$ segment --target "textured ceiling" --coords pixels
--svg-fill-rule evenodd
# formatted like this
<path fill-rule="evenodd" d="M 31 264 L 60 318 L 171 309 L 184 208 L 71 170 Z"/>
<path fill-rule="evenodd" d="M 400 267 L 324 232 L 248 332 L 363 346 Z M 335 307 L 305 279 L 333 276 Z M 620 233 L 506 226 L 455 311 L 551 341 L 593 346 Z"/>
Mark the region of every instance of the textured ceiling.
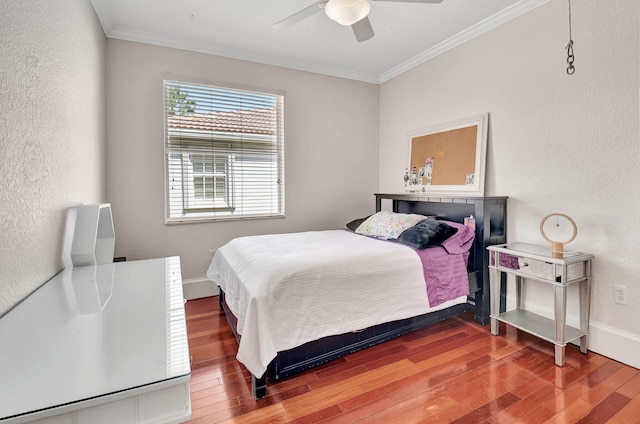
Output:
<path fill-rule="evenodd" d="M 371 1 L 370 21 L 375 32 L 375 37 L 361 43 L 357 42 L 350 27 L 342 26 L 330 20 L 322 10 L 287 28 L 275 28 L 275 23 L 300 10 L 317 2 L 317 0 L 91 0 L 107 37 L 190 50 L 376 83 L 383 82 L 435 56 L 542 4 L 550 0 L 444 0 L 439 4 L 423 4 L 400 1 Z"/>

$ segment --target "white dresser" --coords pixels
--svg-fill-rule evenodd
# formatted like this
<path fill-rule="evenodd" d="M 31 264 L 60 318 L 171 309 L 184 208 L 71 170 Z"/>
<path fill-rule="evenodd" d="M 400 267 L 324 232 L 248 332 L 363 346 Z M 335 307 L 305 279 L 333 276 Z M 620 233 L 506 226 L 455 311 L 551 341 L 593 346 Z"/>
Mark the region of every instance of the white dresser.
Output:
<path fill-rule="evenodd" d="M 168 258 L 72 267 L 62 271 L 0 319 L 0 423 L 110 424 L 147 423 L 179 423 L 191 419 L 191 406 L 189 392 L 190 366 L 179 256 Z"/>

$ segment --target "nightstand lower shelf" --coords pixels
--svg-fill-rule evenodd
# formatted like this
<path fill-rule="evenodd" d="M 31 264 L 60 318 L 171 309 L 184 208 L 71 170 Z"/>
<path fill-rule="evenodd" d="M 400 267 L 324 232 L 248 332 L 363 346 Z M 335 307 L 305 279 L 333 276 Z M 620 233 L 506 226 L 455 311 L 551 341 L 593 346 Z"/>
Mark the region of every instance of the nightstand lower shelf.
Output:
<path fill-rule="evenodd" d="M 512 310 L 507 312 L 501 313 L 497 316 L 491 315 L 491 317 L 542 339 L 560 346 L 564 346 L 571 341 L 576 340 L 586 335 L 583 331 L 571 326 L 565 326 L 565 337 L 563 341 L 556 340 L 555 335 L 555 321 L 553 320 L 525 310 Z"/>
<path fill-rule="evenodd" d="M 490 315 L 491 319 L 491 333 L 498 336 L 499 330 L 498 321 L 505 323 L 549 342 L 553 343 L 555 346 L 554 352 L 556 365 L 563 366 L 565 358 L 565 347 L 567 343 L 575 340 L 580 339 L 580 349 L 582 353 L 587 353 L 588 339 L 588 334 L 574 327 L 564 325 L 564 336 L 561 340 L 556 338 L 556 321 L 522 309 L 517 309 L 494 315 Z"/>

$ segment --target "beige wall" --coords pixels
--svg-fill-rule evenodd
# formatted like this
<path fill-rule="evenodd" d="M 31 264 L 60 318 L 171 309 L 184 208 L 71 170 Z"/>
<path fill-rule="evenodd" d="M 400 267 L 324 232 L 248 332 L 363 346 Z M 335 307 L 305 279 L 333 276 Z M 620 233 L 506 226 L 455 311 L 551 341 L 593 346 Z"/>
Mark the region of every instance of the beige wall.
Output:
<path fill-rule="evenodd" d="M 116 236 L 116 255 L 126 256 L 131 260 L 173 255 L 181 256 L 183 279 L 204 278 L 211 256 L 211 251 L 235 237 L 243 235 L 338 228 L 353 219 L 373 212 L 378 170 L 378 85 L 371 84 L 186 51 L 117 40 L 107 40 L 107 173 L 108 199 L 112 203 Z M 166 226 L 164 220 L 163 75 L 206 83 L 239 85 L 251 88 L 285 92 L 285 168 L 286 218 L 176 225 Z"/>
<path fill-rule="evenodd" d="M 104 61 L 105 37 L 89 1 L 52 2 L 29 0 L 25 1 L 1 1 L 0 7 L 0 173 L 2 180 L 0 187 L 0 259 L 0 316 L 62 268 L 62 241 L 66 209 L 77 204 L 105 201 L 104 144 Z"/>
<path fill-rule="evenodd" d="M 640 221 L 636 216 L 640 209 L 639 55 L 639 3 L 635 0 L 619 0 L 604 8 L 599 0 L 586 0 L 572 4 L 576 72 L 572 77 L 566 74 L 567 9 L 564 1 L 550 2 L 392 80 L 381 86 L 380 103 L 380 190 L 394 192 L 402 189 L 402 178 L 408 155 L 407 130 L 489 111 L 490 115 L 486 185 L 486 195 L 509 195 L 508 240 L 543 243 L 538 231 L 539 221 L 549 212 L 563 212 L 573 217 L 579 226 L 578 238 L 566 248 L 589 252 L 595 255 L 592 312 L 593 348 L 628 363 L 631 352 L 616 345 L 615 338 L 633 342 L 636 349 L 640 348 Z M 552 297 L 542 295 L 544 288 L 536 287 L 527 295 L 532 307 L 548 314 L 552 309 Z M 627 285 L 630 305 L 613 303 L 613 284 Z M 640 360 L 634 354 L 633 364 L 640 367 Z M 572 298 L 570 309 L 575 312 L 577 305 Z"/>

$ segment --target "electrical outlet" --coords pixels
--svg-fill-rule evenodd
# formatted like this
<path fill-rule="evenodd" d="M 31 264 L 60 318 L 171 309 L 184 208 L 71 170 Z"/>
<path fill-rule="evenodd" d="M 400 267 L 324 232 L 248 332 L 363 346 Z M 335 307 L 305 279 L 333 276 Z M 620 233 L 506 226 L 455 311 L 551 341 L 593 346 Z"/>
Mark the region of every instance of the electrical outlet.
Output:
<path fill-rule="evenodd" d="M 620 304 L 624 304 L 624 305 L 628 304 L 627 297 L 627 287 L 622 285 L 614 285 L 614 302 Z"/>

